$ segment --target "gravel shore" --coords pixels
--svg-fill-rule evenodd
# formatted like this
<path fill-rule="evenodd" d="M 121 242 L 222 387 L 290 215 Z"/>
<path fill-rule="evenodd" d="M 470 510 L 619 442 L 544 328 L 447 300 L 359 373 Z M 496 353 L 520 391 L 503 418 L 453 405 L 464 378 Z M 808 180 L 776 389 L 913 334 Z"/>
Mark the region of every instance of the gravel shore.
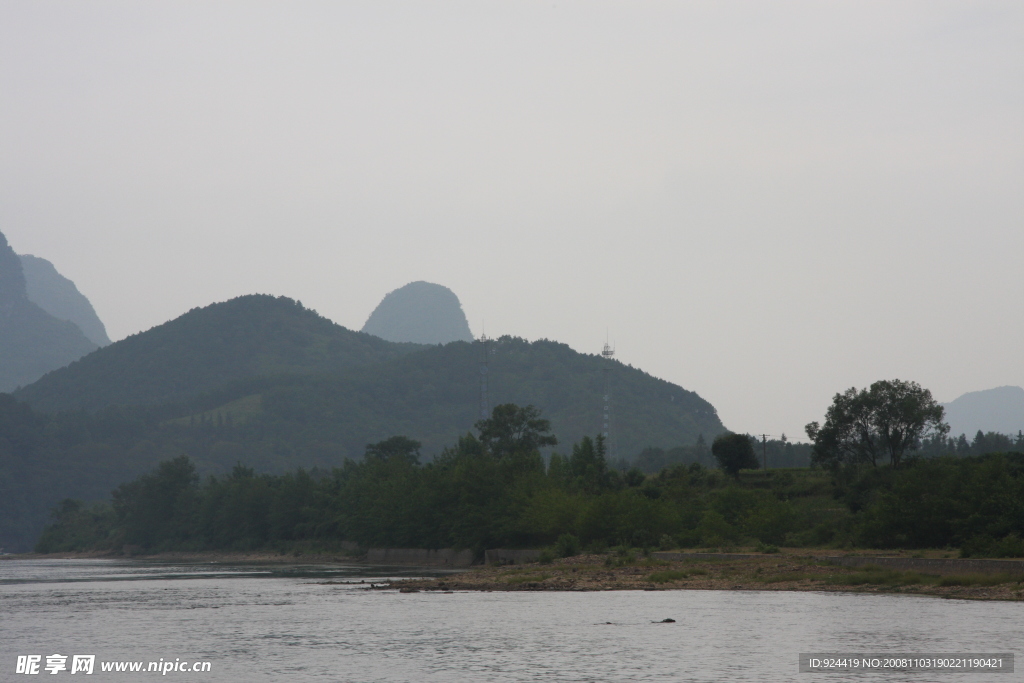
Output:
<path fill-rule="evenodd" d="M 743 559 L 674 561 L 622 558 L 609 555 L 587 555 L 558 559 L 550 563 L 480 567 L 442 578 L 395 580 L 383 587 L 407 591 L 574 591 L 639 590 L 730 590 L 831 591 L 910 594 L 966 599 L 1022 601 L 1024 597 L 1024 576 L 987 576 L 939 577 L 910 572 L 898 572 L 875 568 L 852 568 L 835 566 L 814 557 L 777 554 Z"/>

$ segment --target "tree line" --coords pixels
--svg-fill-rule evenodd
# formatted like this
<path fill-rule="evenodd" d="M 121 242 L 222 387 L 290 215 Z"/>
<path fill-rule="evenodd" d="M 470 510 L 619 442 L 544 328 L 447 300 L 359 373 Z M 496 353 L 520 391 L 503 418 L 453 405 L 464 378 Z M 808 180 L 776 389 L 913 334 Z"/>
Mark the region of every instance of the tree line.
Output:
<path fill-rule="evenodd" d="M 109 503 L 61 502 L 37 545 L 39 552 L 133 547 L 143 550 L 272 550 L 294 552 L 358 547 L 471 548 L 480 556 L 487 547 L 544 547 L 566 538 L 596 551 L 619 544 L 645 548 L 771 546 L 954 547 L 965 555 L 1024 556 L 1024 453 L 1007 453 L 961 458 L 900 458 L 900 465 L 853 459 L 811 469 L 758 471 L 752 441 L 747 435 L 721 434 L 711 445 L 718 469 L 695 463 L 674 465 L 650 476 L 635 468 L 622 472 L 608 465 L 604 439 L 586 437 L 545 461 L 539 449 L 558 445 L 548 423 L 535 407 L 504 404 L 430 462 L 421 462 L 420 443 L 403 435 L 367 445 L 364 458 L 329 470 L 296 470 L 282 474 L 261 474 L 239 463 L 229 475 L 200 478 L 192 461 L 183 456 L 163 461 L 156 469 L 116 488 Z"/>

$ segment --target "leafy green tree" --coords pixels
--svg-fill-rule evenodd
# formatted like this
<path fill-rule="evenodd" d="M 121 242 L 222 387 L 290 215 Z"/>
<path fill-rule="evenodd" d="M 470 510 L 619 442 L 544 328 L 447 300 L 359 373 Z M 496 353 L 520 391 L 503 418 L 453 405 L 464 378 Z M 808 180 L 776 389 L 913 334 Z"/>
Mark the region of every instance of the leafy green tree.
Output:
<path fill-rule="evenodd" d="M 603 435 L 599 435 L 595 441 L 589 437 L 585 437 L 578 443 L 573 445 L 573 451 L 568 463 L 574 488 L 589 493 L 597 493 L 607 486 L 608 480 L 608 471 L 605 453 L 605 443 Z"/>
<path fill-rule="evenodd" d="M 630 469 L 624 474 L 623 479 L 624 482 L 627 487 L 639 487 L 645 482 L 646 476 L 643 471 L 635 467 Z"/>
<path fill-rule="evenodd" d="M 480 434 L 479 439 L 486 449 L 498 457 L 519 453 L 530 453 L 544 446 L 552 446 L 557 444 L 557 438 L 550 433 L 551 428 L 549 420 L 540 418 L 540 410 L 530 404 L 524 407 L 509 403 L 496 406 L 493 410 L 490 418 L 478 421 L 475 425 Z"/>
<path fill-rule="evenodd" d="M 574 535 L 570 533 L 566 533 L 559 536 L 556 542 L 556 551 L 559 557 L 573 557 L 579 555 L 582 550 L 582 546 L 580 540 Z"/>
<path fill-rule="evenodd" d="M 824 426 L 814 421 L 806 426 L 807 436 L 814 442 L 813 462 L 833 466 L 854 463 L 868 463 L 877 467 L 880 459 L 888 456 L 890 464 L 895 468 L 899 467 L 906 451 L 919 448 L 922 438 L 932 434 L 946 434 L 950 428 L 943 422 L 944 408 L 932 398 L 930 391 L 913 382 L 898 380 L 874 382 L 869 388 L 858 391 L 855 387 L 835 396 L 832 405 L 828 408 Z"/>
<path fill-rule="evenodd" d="M 731 476 L 738 478 L 740 469 L 757 469 L 759 465 L 750 439 L 747 435 L 728 433 L 717 436 L 711 447 L 712 453 L 718 462 L 721 469 Z"/>
<path fill-rule="evenodd" d="M 64 499 L 52 511 L 52 524 L 45 529 L 35 548 L 35 552 L 46 553 L 60 552 L 107 547 L 108 536 L 114 525 L 114 515 L 110 506 L 104 503 L 97 503 L 87 506 L 80 500 Z"/>
<path fill-rule="evenodd" d="M 155 471 L 118 487 L 112 494 L 112 506 L 125 533 L 125 541 L 150 548 L 162 542 L 181 542 L 192 536 L 194 517 L 197 511 L 198 477 L 194 465 L 187 456 L 182 455 L 174 459 L 161 462 Z"/>
<path fill-rule="evenodd" d="M 705 439 L 702 432 L 698 437 L 694 446 L 695 461 L 705 466 L 710 463 L 710 453 Z"/>
<path fill-rule="evenodd" d="M 421 443 L 403 436 L 395 436 L 386 440 L 366 446 L 365 456 L 367 459 L 374 458 L 387 461 L 395 458 L 407 461 L 411 464 L 419 464 L 419 451 Z"/>

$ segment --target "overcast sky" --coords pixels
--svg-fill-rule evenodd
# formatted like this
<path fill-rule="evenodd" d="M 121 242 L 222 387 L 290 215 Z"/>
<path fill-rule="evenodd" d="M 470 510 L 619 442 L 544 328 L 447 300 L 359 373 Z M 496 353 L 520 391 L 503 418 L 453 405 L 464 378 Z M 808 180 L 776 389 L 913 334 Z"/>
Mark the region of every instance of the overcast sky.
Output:
<path fill-rule="evenodd" d="M 715 405 L 730 430 L 802 436 L 803 424 L 821 418 L 834 392 L 885 378 L 916 379 L 944 402 L 970 391 L 1024 382 L 1024 2 L 966 2 L 636 2 L 483 2 L 61 2 L 5 0 L 0 5 L 0 227 L 16 251 L 48 258 L 90 298 L 114 340 L 154 326 L 193 308 L 254 291 L 288 295 L 349 328 L 359 329 L 385 293 L 416 279 L 448 285 L 460 297 L 474 333 L 555 339 L 584 352 L 599 352 L 608 331 L 623 361 L 697 392 Z"/>

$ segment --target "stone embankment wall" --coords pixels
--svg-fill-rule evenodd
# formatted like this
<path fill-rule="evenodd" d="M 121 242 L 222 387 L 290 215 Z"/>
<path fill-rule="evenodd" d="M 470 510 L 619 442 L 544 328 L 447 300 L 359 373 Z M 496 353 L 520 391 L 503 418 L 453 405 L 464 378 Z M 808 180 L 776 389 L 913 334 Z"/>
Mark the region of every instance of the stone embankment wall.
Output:
<path fill-rule="evenodd" d="M 458 551 L 451 549 L 411 549 L 389 548 L 368 549 L 366 561 L 371 564 L 392 565 L 440 566 L 447 567 L 469 567 L 473 562 L 473 553 L 469 550 Z"/>
<path fill-rule="evenodd" d="M 521 564 L 537 561 L 540 554 L 540 549 L 490 549 L 485 551 L 485 563 L 489 565 L 494 564 L 504 565 L 507 564 Z"/>
<path fill-rule="evenodd" d="M 699 560 L 711 560 L 748 559 L 766 557 L 762 554 L 719 553 L 694 553 L 672 552 L 652 552 L 652 558 L 670 561 Z"/>

